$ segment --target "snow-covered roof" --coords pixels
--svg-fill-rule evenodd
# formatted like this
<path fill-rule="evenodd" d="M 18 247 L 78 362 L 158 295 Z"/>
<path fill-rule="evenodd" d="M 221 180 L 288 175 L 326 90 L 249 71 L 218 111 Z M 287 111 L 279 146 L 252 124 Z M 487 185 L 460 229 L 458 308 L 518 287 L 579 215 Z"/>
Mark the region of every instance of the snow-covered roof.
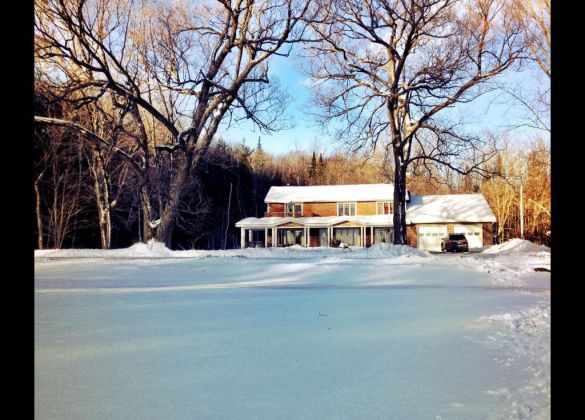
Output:
<path fill-rule="evenodd" d="M 271 187 L 266 196 L 265 203 L 289 203 L 293 202 L 297 203 L 310 202 L 341 202 L 364 201 L 392 201 L 394 189 L 392 184 L 356 184 L 352 185 L 331 185 L 309 186 L 275 186 Z M 407 201 L 409 199 L 407 191 Z"/>
<path fill-rule="evenodd" d="M 456 195 L 438 195 L 412 196 L 406 211 L 407 224 L 434 223 L 465 222 L 496 222 L 496 218 L 489 205 L 482 194 L 458 194 Z"/>
<path fill-rule="evenodd" d="M 365 226 L 393 226 L 392 215 L 373 215 L 369 216 L 337 216 L 315 217 L 264 217 L 260 218 L 252 217 L 246 218 L 241 220 L 236 223 L 236 227 L 253 228 L 267 228 L 279 226 L 288 223 L 297 223 L 302 225 L 311 227 L 322 226 L 332 226 L 344 222 L 355 222 Z"/>

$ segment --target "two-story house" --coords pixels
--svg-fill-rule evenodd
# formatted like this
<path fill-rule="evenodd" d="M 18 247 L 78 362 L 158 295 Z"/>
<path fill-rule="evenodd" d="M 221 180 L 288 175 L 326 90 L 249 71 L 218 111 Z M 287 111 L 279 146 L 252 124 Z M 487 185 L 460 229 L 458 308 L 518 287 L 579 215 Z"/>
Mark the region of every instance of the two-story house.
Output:
<path fill-rule="evenodd" d="M 263 218 L 250 217 L 240 220 L 235 225 L 241 229 L 241 247 L 269 247 L 299 245 L 307 247 L 328 247 L 333 238 L 352 246 L 369 246 L 376 243 L 393 243 L 393 184 L 361 184 L 356 185 L 296 186 L 271 187 L 264 201 L 267 207 Z M 409 245 L 427 250 L 440 250 L 440 240 L 449 233 L 465 233 L 472 248 L 492 243 L 492 229 L 496 219 L 484 198 L 481 194 L 426 196 L 414 196 L 410 198 L 407 193 L 407 237 Z"/>

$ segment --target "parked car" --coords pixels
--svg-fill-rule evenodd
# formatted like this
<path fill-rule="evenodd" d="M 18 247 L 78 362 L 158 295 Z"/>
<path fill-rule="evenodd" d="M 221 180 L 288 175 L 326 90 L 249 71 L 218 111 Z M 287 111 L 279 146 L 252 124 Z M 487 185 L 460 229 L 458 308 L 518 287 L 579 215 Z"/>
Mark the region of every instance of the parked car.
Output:
<path fill-rule="evenodd" d="M 464 234 L 449 234 L 447 237 L 443 238 L 441 245 L 441 252 L 458 251 L 464 251 L 468 252 L 469 248 L 468 247 L 468 242 Z"/>

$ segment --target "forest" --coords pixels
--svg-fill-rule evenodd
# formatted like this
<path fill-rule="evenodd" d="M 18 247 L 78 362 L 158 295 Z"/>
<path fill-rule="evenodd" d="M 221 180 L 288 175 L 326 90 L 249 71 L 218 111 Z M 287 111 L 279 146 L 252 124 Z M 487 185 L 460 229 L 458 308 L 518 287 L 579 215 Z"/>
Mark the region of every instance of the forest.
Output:
<path fill-rule="evenodd" d="M 483 193 L 498 220 L 498 241 L 519 237 L 550 246 L 551 233 L 551 165 L 548 90 L 531 92 L 508 89 L 509 97 L 527 110 L 527 124 L 537 128 L 530 136 L 511 129 L 494 133 L 463 133 L 456 130 L 461 122 L 438 119 L 456 102 L 466 103 L 499 86 L 487 84 L 512 68 L 537 63 L 546 83 L 550 84 L 550 60 L 547 43 L 550 37 L 537 12 L 547 0 L 531 2 L 530 10 L 517 1 L 471 0 L 370 1 L 370 8 L 356 14 L 358 2 L 268 1 L 137 3 L 124 0 L 52 0 L 35 2 L 35 54 L 33 160 L 34 213 L 33 242 L 36 249 L 65 248 L 120 248 L 155 238 L 173 249 L 222 249 L 239 247 L 239 234 L 234 222 L 249 216 L 262 217 L 265 210 L 264 198 L 270 186 L 350 184 L 391 182 L 399 187 L 395 193 L 395 217 L 404 217 L 403 202 L 406 190 L 412 195 Z M 315 90 L 314 101 L 324 125 L 337 121 L 339 146 L 334 152 L 295 150 L 276 155 L 263 150 L 261 133 L 257 138 L 236 139 L 223 137 L 220 127 L 250 120 L 264 133 L 278 133 L 282 114 L 288 105 L 285 92 L 270 77 L 270 58 L 289 55 L 294 45 L 305 45 L 306 74 L 322 82 Z M 387 49 L 373 55 L 372 48 L 361 50 L 351 40 L 367 35 L 368 40 Z M 392 46 L 378 34 L 390 31 L 405 37 Z M 455 7 L 462 4 L 469 6 L 463 20 Z M 449 44 L 442 45 L 445 30 L 454 33 Z M 418 57 L 426 55 L 433 66 L 421 65 Z M 479 34 L 469 28 L 479 22 L 483 25 Z M 420 40 L 431 36 L 434 48 Z M 392 77 L 382 80 L 380 71 Z"/>

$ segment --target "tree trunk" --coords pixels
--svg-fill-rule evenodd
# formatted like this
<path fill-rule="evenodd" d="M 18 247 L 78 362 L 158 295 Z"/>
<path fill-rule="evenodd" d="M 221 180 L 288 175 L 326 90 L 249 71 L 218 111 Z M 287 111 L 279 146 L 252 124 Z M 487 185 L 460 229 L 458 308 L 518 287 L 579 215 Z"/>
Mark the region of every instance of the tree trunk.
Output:
<path fill-rule="evenodd" d="M 178 210 L 178 204 L 180 197 L 179 188 L 173 188 L 169 194 L 169 198 L 160 217 L 160 224 L 156 231 L 156 237 L 157 241 L 163 242 L 167 248 L 171 248 L 171 243 L 174 226 Z"/>
<path fill-rule="evenodd" d="M 160 220 L 160 224 L 157 229 L 156 234 L 157 240 L 164 243 L 169 249 L 171 246 L 172 236 L 180 202 L 182 198 L 184 185 L 185 185 L 188 173 L 188 166 L 184 161 L 179 167 L 179 169 L 173 183 L 170 188 L 168 199 L 161 213 Z"/>
<path fill-rule="evenodd" d="M 41 201 L 40 192 L 38 186 L 38 184 L 42 178 L 43 174 L 41 173 L 34 183 L 35 194 L 36 200 L 36 211 L 37 233 L 38 231 L 37 237 L 38 249 L 41 250 L 43 249 L 43 230 L 41 214 Z"/>
<path fill-rule="evenodd" d="M 153 229 L 150 224 L 152 220 L 152 209 L 149 192 L 148 188 L 147 183 L 143 183 L 140 188 L 141 203 L 143 218 L 142 222 L 143 230 L 143 242 L 146 243 L 153 238 Z"/>
<path fill-rule="evenodd" d="M 399 245 L 407 245 L 406 232 L 406 214 L 405 210 L 406 196 L 406 166 L 402 163 L 398 153 L 395 151 L 395 157 L 394 161 L 395 165 L 394 170 L 394 186 L 393 221 L 394 239 L 393 243 Z"/>
<path fill-rule="evenodd" d="M 168 199 L 161 213 L 160 220 L 160 224 L 157 229 L 156 234 L 157 240 L 164 243 L 169 248 L 171 248 L 172 235 L 175 225 L 176 218 L 178 214 L 179 206 L 183 197 L 185 185 L 190 174 L 195 173 L 199 162 L 198 158 L 194 156 L 193 151 L 189 151 L 184 155 L 179 157 L 177 174 L 174 178 L 170 188 Z"/>
<path fill-rule="evenodd" d="M 95 196 L 98 209 L 98 214 L 102 249 L 109 249 L 111 245 L 111 214 L 110 199 L 109 184 L 105 168 L 105 164 L 99 150 L 94 150 L 92 153 L 92 159 L 90 163 L 91 171 L 94 177 L 94 184 Z"/>

